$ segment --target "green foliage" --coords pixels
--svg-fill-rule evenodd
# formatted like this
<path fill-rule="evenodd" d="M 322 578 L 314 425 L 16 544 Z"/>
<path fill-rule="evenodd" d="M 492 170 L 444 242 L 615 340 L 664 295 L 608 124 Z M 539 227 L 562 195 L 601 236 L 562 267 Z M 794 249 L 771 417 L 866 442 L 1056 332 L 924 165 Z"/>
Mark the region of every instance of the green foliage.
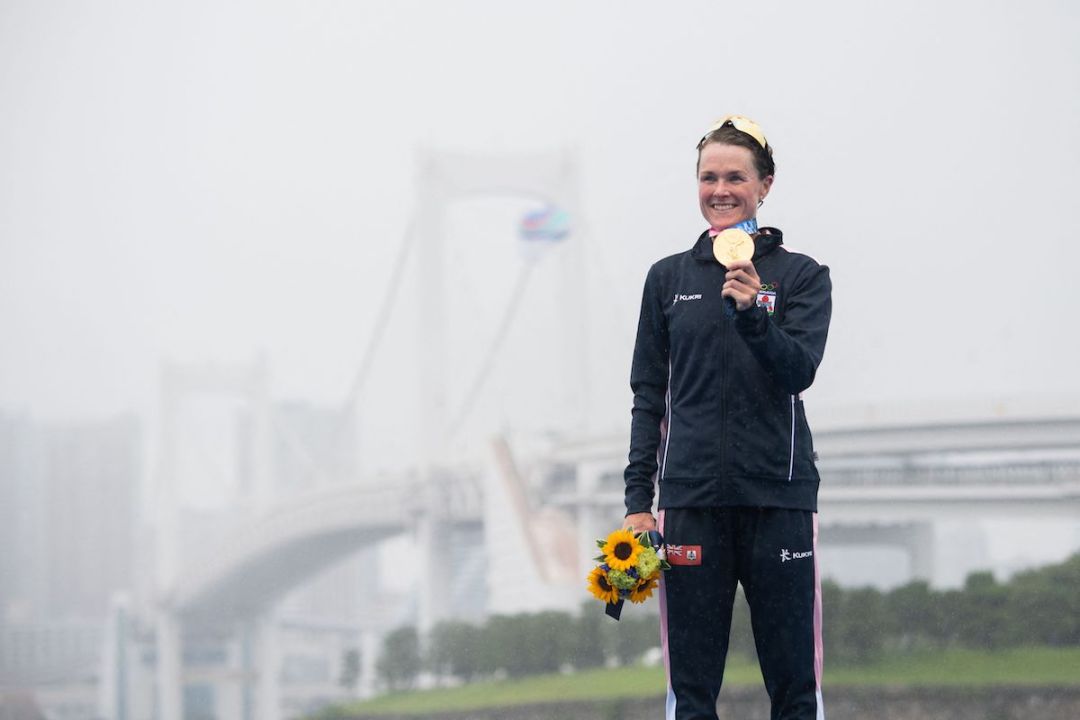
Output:
<path fill-rule="evenodd" d="M 844 592 L 840 586 L 831 580 L 824 580 L 821 584 L 823 615 L 822 635 L 825 652 L 830 659 L 835 656 L 840 658 L 841 639 L 843 634 L 842 629 L 842 623 L 843 613 L 842 609 Z"/>
<path fill-rule="evenodd" d="M 572 616 L 565 612 L 545 611 L 531 615 L 527 615 L 524 623 L 526 633 L 525 644 L 526 652 L 521 654 L 528 656 L 532 660 L 523 674 L 538 674 L 558 671 L 562 665 L 568 663 L 574 647 L 573 629 L 574 625 Z"/>
<path fill-rule="evenodd" d="M 919 580 L 884 593 L 871 588 L 846 589 L 827 581 L 823 583 L 824 641 L 829 664 L 865 664 L 885 657 L 962 648 L 993 650 L 1029 646 L 1080 647 L 1080 553 L 1061 564 L 1022 573 L 1004 584 L 985 572 L 971 574 L 962 589 L 939 591 Z M 660 645 L 657 604 L 626 605 L 620 623 L 605 617 L 601 604 L 588 600 L 577 615 L 559 612 L 494 616 L 481 626 L 449 621 L 437 625 L 429 636 L 423 666 L 440 677 L 467 680 L 505 676 L 513 678 L 572 669 L 579 671 L 611 664 L 629 666 L 639 663 L 645 652 Z M 421 668 L 419 639 L 414 628 L 402 628 L 388 635 L 378 665 L 379 675 L 390 689 L 411 687 Z M 732 662 L 756 662 L 756 656 L 748 608 L 741 591 L 734 604 L 729 652 Z M 342 679 L 355 682 L 347 657 Z"/>
<path fill-rule="evenodd" d="M 968 576 L 963 591 L 948 594 L 950 608 L 953 612 L 952 624 L 958 644 L 964 647 L 980 649 L 996 649 L 1016 643 L 1009 642 L 1018 634 L 1019 628 L 1010 623 L 1009 612 L 1009 588 L 997 583 L 990 572 L 978 572 Z"/>
<path fill-rule="evenodd" d="M 339 679 L 339 685 L 350 690 L 355 690 L 361 671 L 361 659 L 359 650 L 355 649 L 349 649 L 343 655 L 341 675 Z"/>
<path fill-rule="evenodd" d="M 1009 610 L 1010 616 L 1018 619 L 1022 637 L 1017 638 L 1020 642 L 1029 641 L 1055 646 L 1080 646 L 1080 554 L 1076 554 L 1061 564 L 1017 574 L 1010 584 Z"/>
<path fill-rule="evenodd" d="M 890 624 L 884 599 L 882 593 L 872 588 L 860 588 L 837 593 L 836 601 L 840 607 L 830 610 L 830 616 L 840 621 L 832 620 L 837 626 L 834 638 L 836 642 L 830 651 L 833 657 L 840 661 L 864 662 L 878 659 L 882 653 Z"/>
<path fill-rule="evenodd" d="M 1074 685 L 1080 680 L 1075 670 L 1080 659 L 1080 557 L 1080 553 L 1060 564 L 1021 573 L 1003 584 L 986 572 L 970 574 L 962 588 L 940 592 L 917 580 L 884 593 L 870 588 L 846 589 L 828 581 L 822 584 L 827 682 L 836 685 L 978 686 L 992 683 Z M 430 634 L 424 665 L 439 676 L 483 681 L 449 691 L 390 695 L 351 709 L 327 708 L 319 718 L 360 718 L 364 712 L 397 711 L 417 714 L 550 700 L 613 699 L 612 709 L 620 707 L 620 699 L 662 694 L 663 668 L 646 668 L 638 664 L 643 654 L 660 643 L 656 603 L 626 606 L 620 623 L 605 617 L 601 604 L 588 600 L 577 615 L 555 612 L 491 617 L 482 627 L 459 622 L 440 623 Z M 407 626 L 387 635 L 377 667 L 381 679 L 392 690 L 412 687 L 421 669 L 420 643 L 415 629 Z M 748 609 L 740 593 L 735 602 L 725 685 L 760 685 Z M 341 681 L 352 680 L 353 658 L 346 656 Z M 599 669 L 606 663 L 626 666 L 616 672 Z M 536 676 L 527 680 L 493 681 L 500 677 Z"/>
<path fill-rule="evenodd" d="M 421 659 L 418 633 L 415 627 L 407 626 L 393 631 L 387 635 L 384 641 L 382 654 L 377 662 L 377 671 L 380 677 L 391 690 L 407 689 L 413 686 L 421 669 Z"/>
<path fill-rule="evenodd" d="M 923 649 L 967 648 L 992 650 L 1041 645 L 1055 647 L 1080 646 L 1080 553 L 1062 563 L 1018 574 L 1008 582 L 998 582 L 990 572 L 971 573 L 961 589 L 936 591 L 921 581 L 909 583 L 883 595 L 867 589 L 844 590 L 833 584 L 823 583 L 824 629 L 827 657 L 841 661 L 860 661 L 877 657 L 885 650 L 914 652 Z"/>
<path fill-rule="evenodd" d="M 573 617 L 566 613 L 550 611 L 533 614 L 520 614 L 512 616 L 492 616 L 481 632 L 482 656 L 481 669 L 485 673 L 503 672 L 512 677 L 556 671 L 569 662 L 577 644 L 574 635 L 575 624 Z"/>
<path fill-rule="evenodd" d="M 963 589 L 930 594 L 937 604 L 937 645 L 992 649 L 1032 645 L 1067 646 L 1080 646 L 1080 553 L 1062 563 L 1020 573 L 1007 583 L 998 583 L 990 573 L 974 573 L 967 578 Z"/>
<path fill-rule="evenodd" d="M 942 622 L 941 605 L 926 581 L 913 581 L 895 589 L 884 597 L 885 612 L 889 620 L 888 634 L 897 649 L 908 650 L 924 646 L 937 641 L 941 636 Z"/>
<path fill-rule="evenodd" d="M 595 668 L 603 666 L 607 657 L 605 631 L 605 622 L 610 623 L 610 619 L 597 610 L 595 602 L 590 602 L 583 606 L 581 611 L 574 621 L 573 645 L 569 660 L 575 669 Z"/>
<path fill-rule="evenodd" d="M 425 661 L 426 667 L 437 675 L 456 678 L 467 681 L 481 674 L 482 662 L 482 629 L 469 623 L 457 621 L 447 621 L 437 624 L 431 631 L 428 651 Z"/>
<path fill-rule="evenodd" d="M 645 652 L 660 645 L 659 619 L 657 615 L 643 610 L 639 606 L 626 603 L 621 620 L 616 623 L 605 617 L 608 636 L 608 654 L 620 665 L 625 666 L 637 664 Z"/>

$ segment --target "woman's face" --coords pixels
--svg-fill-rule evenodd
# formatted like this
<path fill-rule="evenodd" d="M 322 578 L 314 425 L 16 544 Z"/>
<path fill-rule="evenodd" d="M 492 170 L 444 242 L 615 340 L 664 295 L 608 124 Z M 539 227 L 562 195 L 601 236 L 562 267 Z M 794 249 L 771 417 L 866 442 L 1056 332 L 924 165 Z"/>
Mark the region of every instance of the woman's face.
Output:
<path fill-rule="evenodd" d="M 710 142 L 701 150 L 698 168 L 699 205 L 704 218 L 714 229 L 723 229 L 755 217 L 758 203 L 769 193 L 773 177 L 760 178 L 754 165 L 752 152 L 745 147 Z"/>

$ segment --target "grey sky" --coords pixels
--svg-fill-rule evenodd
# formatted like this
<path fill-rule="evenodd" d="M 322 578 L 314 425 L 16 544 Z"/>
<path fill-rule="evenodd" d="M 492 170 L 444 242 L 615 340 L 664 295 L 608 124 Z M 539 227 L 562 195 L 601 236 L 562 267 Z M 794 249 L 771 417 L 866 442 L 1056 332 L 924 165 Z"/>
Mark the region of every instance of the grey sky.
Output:
<path fill-rule="evenodd" d="M 581 296 L 590 334 L 591 428 L 625 429 L 630 399 L 626 381 L 641 284 L 650 262 L 687 247 L 703 225 L 696 206 L 692 148 L 709 121 L 730 111 L 757 118 L 777 150 L 778 178 L 759 219 L 785 229 L 788 244 L 832 266 L 835 292 L 833 331 L 809 412 L 825 422 L 831 407 L 912 404 L 946 413 L 954 405 L 1004 406 L 1023 396 L 1060 407 L 1080 398 L 1075 197 L 1080 186 L 1080 9 L 1068 2 L 743 3 L 506 2 L 4 2 L 0 13 L 0 407 L 52 418 L 152 409 L 159 358 L 243 364 L 265 351 L 277 396 L 339 403 L 348 391 L 409 216 L 426 201 L 414 164 L 419 147 L 489 152 L 573 148 L 579 153 L 583 209 L 573 241 L 584 242 L 590 286 Z M 493 201 L 464 207 L 451 218 L 450 240 L 467 259 L 464 279 L 490 278 L 490 294 L 454 299 L 461 308 L 482 308 L 452 334 L 459 378 L 483 355 L 518 261 L 498 244 L 516 242 L 509 210 Z M 485 410 L 504 425 L 557 423 L 558 407 L 542 411 L 549 367 L 534 348 L 556 331 L 542 309 L 556 288 L 540 272 L 505 347 Z M 403 300 L 364 406 L 391 424 L 408 422 L 399 388 L 412 384 L 410 315 Z"/>

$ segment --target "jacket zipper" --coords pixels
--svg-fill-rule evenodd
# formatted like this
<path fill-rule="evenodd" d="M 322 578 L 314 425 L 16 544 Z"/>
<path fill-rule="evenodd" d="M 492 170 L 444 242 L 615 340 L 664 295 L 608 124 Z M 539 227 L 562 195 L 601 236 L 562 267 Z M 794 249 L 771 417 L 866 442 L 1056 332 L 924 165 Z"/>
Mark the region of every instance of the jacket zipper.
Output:
<path fill-rule="evenodd" d="M 671 389 L 672 375 L 672 364 L 669 358 L 669 373 L 665 400 L 666 408 L 666 434 L 663 452 L 663 458 L 659 474 L 659 479 L 663 480 L 666 473 L 666 467 L 672 431 L 672 416 L 671 401 L 672 393 Z"/>
<path fill-rule="evenodd" d="M 720 403 L 721 401 L 720 462 L 721 474 L 726 477 L 728 473 L 726 458 L 726 446 L 727 404 L 728 390 L 727 386 L 730 355 L 731 335 L 734 331 L 733 326 L 735 320 L 731 317 L 730 322 L 722 322 L 723 330 L 721 336 L 723 344 L 722 353 L 721 382 Z"/>
<path fill-rule="evenodd" d="M 791 424 L 790 431 L 790 447 L 788 481 L 791 482 L 793 475 L 793 469 L 795 453 L 796 425 L 796 395 L 790 395 Z"/>

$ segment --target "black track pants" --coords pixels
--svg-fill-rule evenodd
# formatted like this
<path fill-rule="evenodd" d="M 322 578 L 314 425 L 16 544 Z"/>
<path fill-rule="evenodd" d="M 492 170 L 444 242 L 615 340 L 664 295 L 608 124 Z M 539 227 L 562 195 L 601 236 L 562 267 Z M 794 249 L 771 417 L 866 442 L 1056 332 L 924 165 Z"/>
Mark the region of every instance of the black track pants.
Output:
<path fill-rule="evenodd" d="M 821 605 L 816 553 L 817 516 L 809 511 L 774 508 L 725 507 L 721 508 L 671 508 L 660 512 L 660 525 L 672 569 L 664 573 L 661 588 L 661 631 L 668 677 L 667 720 L 715 720 L 717 699 L 723 678 L 736 586 L 741 583 L 750 608 L 752 626 L 763 677 L 772 705 L 771 720 L 816 720 L 824 717 L 820 692 L 821 660 Z"/>

